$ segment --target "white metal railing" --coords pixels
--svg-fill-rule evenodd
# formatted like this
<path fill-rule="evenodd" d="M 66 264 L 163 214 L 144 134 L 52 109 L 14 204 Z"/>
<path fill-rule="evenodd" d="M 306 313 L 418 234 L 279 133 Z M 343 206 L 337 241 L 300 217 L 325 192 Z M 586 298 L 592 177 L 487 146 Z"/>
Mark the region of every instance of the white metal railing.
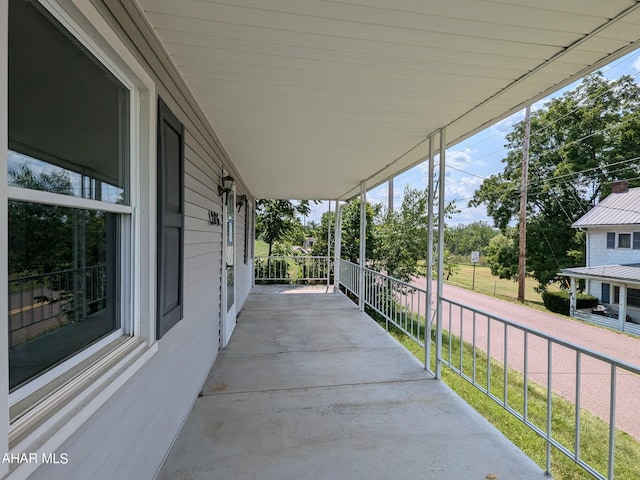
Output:
<path fill-rule="evenodd" d="M 518 323 L 446 298 L 442 298 L 441 353 L 434 363 L 446 366 L 513 415 L 543 439 L 545 446 L 546 472 L 550 474 L 552 449 L 556 448 L 597 479 L 610 480 L 614 478 L 616 451 L 617 416 L 636 418 L 633 413 L 640 384 L 640 368 L 628 363 L 522 325 Z M 424 347 L 426 310 L 430 304 L 427 300 L 426 291 L 365 267 L 363 292 L 364 302 L 370 313 L 383 319 L 387 327 L 392 324 L 415 342 Z M 598 439 L 598 445 L 585 445 L 582 437 L 583 429 L 581 414 L 586 410 L 608 422 L 608 438 Z M 573 404 L 571 417 L 563 430 L 568 429 L 571 441 L 562 440 L 552 428 L 553 420 L 559 415 L 553 409 L 561 397 Z M 340 285 L 349 293 L 359 297 L 358 279 L 359 265 L 340 259 Z M 589 458 L 589 450 L 595 448 L 607 448 L 608 464 L 605 471 L 598 470 Z M 426 330 L 432 338 L 425 353 L 425 368 L 432 373 L 431 351 L 434 347 L 438 318 Z M 544 399 L 542 413 L 531 408 L 533 395 Z M 593 400 L 591 393 L 594 388 L 601 397 Z M 606 404 L 603 412 L 593 412 L 603 405 Z"/>
<path fill-rule="evenodd" d="M 254 264 L 254 279 L 258 282 L 278 282 L 295 283 L 301 281 L 306 281 L 329 282 L 330 276 L 330 270 L 329 257 L 325 256 L 256 256 Z"/>
<path fill-rule="evenodd" d="M 343 259 L 338 259 L 339 269 L 339 276 L 340 284 L 343 285 L 346 290 L 352 294 L 358 296 L 359 294 L 359 269 L 358 265 Z"/>

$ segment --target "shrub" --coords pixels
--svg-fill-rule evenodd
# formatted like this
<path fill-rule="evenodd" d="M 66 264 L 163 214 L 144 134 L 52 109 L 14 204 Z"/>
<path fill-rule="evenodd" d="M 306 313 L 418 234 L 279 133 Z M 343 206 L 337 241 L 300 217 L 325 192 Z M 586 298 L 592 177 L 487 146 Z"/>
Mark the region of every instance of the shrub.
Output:
<path fill-rule="evenodd" d="M 569 315 L 569 310 L 570 304 L 569 300 L 570 296 L 568 292 L 564 291 L 556 292 L 551 292 L 547 291 L 542 293 L 542 298 L 545 306 L 548 310 L 565 315 Z M 598 299 L 594 296 L 578 293 L 576 301 L 576 308 L 580 309 L 585 308 L 590 308 L 595 307 L 598 303 Z"/>

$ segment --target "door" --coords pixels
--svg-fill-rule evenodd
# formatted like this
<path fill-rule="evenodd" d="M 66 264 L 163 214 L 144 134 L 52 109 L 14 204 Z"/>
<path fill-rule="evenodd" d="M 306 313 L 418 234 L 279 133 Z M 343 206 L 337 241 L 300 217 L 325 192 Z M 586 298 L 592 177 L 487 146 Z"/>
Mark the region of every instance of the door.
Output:
<path fill-rule="evenodd" d="M 225 195 L 225 202 L 224 209 L 225 213 L 224 244 L 225 246 L 223 258 L 226 274 L 225 288 L 223 292 L 224 300 L 224 317 L 222 337 L 222 348 L 227 346 L 236 324 L 236 303 L 235 299 L 236 295 L 235 276 L 235 186 L 233 186 L 231 191 Z"/>

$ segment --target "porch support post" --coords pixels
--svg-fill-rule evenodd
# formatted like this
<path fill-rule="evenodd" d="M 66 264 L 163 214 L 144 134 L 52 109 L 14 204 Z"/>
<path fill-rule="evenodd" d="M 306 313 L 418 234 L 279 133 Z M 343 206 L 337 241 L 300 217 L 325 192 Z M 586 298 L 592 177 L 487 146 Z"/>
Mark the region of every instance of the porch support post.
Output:
<path fill-rule="evenodd" d="M 445 181 L 446 139 L 446 133 L 444 128 L 440 129 L 439 150 L 438 200 L 438 261 L 437 284 L 437 304 L 436 308 L 437 326 L 436 365 L 436 370 L 435 375 L 437 379 L 442 379 L 442 366 L 441 362 L 442 354 L 442 348 L 443 304 L 442 300 L 443 294 L 444 260 L 444 244 L 445 222 Z"/>
<path fill-rule="evenodd" d="M 362 181 L 360 185 L 360 239 L 359 262 L 359 280 L 358 284 L 359 310 L 364 311 L 364 294 L 365 272 L 364 272 L 366 256 L 366 226 L 367 228 L 366 219 L 366 182 Z"/>
<path fill-rule="evenodd" d="M 341 207 L 338 200 L 336 200 L 335 203 L 336 221 L 335 219 L 334 250 L 334 292 L 339 294 L 340 274 L 341 243 L 342 229 L 342 218 Z"/>
<path fill-rule="evenodd" d="M 331 201 L 328 201 L 328 219 L 327 217 L 328 222 L 327 244 L 327 260 L 326 264 L 327 284 L 327 290 L 330 286 L 330 282 L 331 278 L 330 274 L 331 266 L 331 209 Z"/>
<path fill-rule="evenodd" d="M 619 297 L 618 322 L 618 327 L 620 331 L 624 331 L 625 323 L 626 319 L 627 301 L 627 287 L 625 284 L 621 284 L 619 288 L 620 288 Z"/>
<path fill-rule="evenodd" d="M 429 139 L 428 174 L 427 184 L 428 202 L 428 247 L 426 263 L 426 276 L 425 327 L 424 337 L 425 355 L 425 369 L 429 371 L 431 364 L 431 349 L 430 347 L 431 329 L 433 322 L 432 298 L 433 294 L 433 262 L 434 240 L 433 230 L 434 222 L 434 193 L 435 167 L 433 143 L 433 134 Z"/>
<path fill-rule="evenodd" d="M 570 304 L 570 317 L 575 317 L 576 312 L 577 294 L 576 280 L 575 277 L 570 277 L 570 298 L 569 296 Z"/>

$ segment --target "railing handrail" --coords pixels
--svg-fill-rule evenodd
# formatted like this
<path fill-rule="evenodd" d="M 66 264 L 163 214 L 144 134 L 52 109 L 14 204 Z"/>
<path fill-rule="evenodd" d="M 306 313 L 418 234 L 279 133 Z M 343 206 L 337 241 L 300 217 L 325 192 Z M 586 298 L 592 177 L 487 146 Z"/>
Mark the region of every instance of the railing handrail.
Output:
<path fill-rule="evenodd" d="M 55 275 L 67 273 L 71 273 L 79 271 L 105 267 L 107 263 L 102 263 L 98 264 L 81 267 L 71 268 L 51 272 L 34 274 L 32 275 L 11 278 L 9 275 L 8 282 L 16 282 L 21 281 L 28 280 L 41 277 L 47 277 Z"/>
<path fill-rule="evenodd" d="M 640 367 L 619 359 L 583 346 L 573 342 L 565 340 L 543 332 L 540 330 L 517 323 L 513 321 L 487 311 L 466 305 L 442 296 L 442 300 L 446 302 L 498 321 L 520 330 L 568 348 L 583 353 L 606 363 L 610 363 L 636 374 L 640 375 Z"/>
<path fill-rule="evenodd" d="M 330 284 L 332 263 L 330 257 L 326 255 L 301 255 L 293 254 L 291 255 L 256 255 L 254 261 L 254 281 L 269 282 L 325 281 Z"/>
<path fill-rule="evenodd" d="M 611 363 L 632 373 L 640 375 L 640 367 L 627 362 L 573 342 L 554 336 L 537 329 L 516 322 L 478 308 L 472 307 L 446 297 L 442 297 L 442 300 L 454 305 L 465 308 L 480 315 L 492 318 L 522 331 L 532 334 L 560 345 L 580 352 L 607 363 Z M 387 278 L 397 283 L 425 294 L 426 296 L 426 290 L 372 269 L 365 267 L 365 271 Z M 347 260 L 339 259 L 342 262 L 358 267 L 358 265 Z"/>
<path fill-rule="evenodd" d="M 305 258 L 314 259 L 327 259 L 330 257 L 326 255 L 297 255 L 293 254 L 291 255 L 256 255 L 255 258 L 258 259 L 273 259 L 284 258 L 301 259 Z"/>

